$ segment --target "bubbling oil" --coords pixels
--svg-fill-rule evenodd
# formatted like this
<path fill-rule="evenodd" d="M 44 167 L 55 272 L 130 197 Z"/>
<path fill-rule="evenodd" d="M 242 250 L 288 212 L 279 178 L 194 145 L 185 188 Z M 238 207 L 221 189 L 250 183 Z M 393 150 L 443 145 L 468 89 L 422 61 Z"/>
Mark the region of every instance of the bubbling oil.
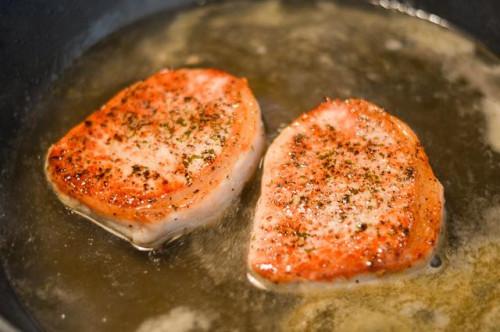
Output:
<path fill-rule="evenodd" d="M 10 161 L 15 165 L 2 184 L 3 190 L 9 193 L 0 216 L 16 222 L 2 248 L 10 278 L 22 300 L 46 330 L 97 331 L 186 331 L 190 330 L 247 331 L 334 331 L 496 330 L 500 324 L 500 174 L 500 64 L 493 56 L 460 33 L 396 12 L 370 6 L 321 1 L 302 3 L 268 0 L 256 2 L 228 2 L 195 8 L 178 14 L 160 13 L 118 31 L 90 49 L 59 77 L 37 108 L 37 118 L 24 132 L 25 138 Z M 122 88 L 165 67 L 216 67 L 247 78 L 262 108 L 268 143 L 295 117 L 319 103 L 325 96 L 336 98 L 360 97 L 370 100 L 407 122 L 419 135 L 437 175 L 445 187 L 448 217 L 444 250 L 441 254 L 442 266 L 433 273 L 424 273 L 379 284 L 369 284 L 350 289 L 336 289 L 310 295 L 267 292 L 255 288 L 247 280 L 245 258 L 253 211 L 259 192 L 260 174 L 256 174 L 238 201 L 216 227 L 198 230 L 155 252 L 138 252 L 129 245 L 65 209 L 50 190 L 43 173 L 43 160 L 49 145 Z"/>

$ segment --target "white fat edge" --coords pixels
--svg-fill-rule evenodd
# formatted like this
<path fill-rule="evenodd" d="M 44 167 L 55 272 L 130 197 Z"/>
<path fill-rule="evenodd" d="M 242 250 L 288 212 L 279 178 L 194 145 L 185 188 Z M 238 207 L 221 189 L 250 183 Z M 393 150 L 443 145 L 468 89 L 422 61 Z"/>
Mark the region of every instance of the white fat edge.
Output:
<path fill-rule="evenodd" d="M 406 281 L 416 278 L 423 275 L 435 273 L 441 268 L 432 268 L 429 263 L 435 253 L 433 252 L 420 260 L 411 267 L 399 272 L 389 272 L 381 276 L 376 272 L 359 274 L 350 278 L 338 277 L 330 281 L 301 281 L 278 284 L 272 282 L 261 276 L 253 270 L 252 266 L 248 264 L 247 280 L 254 286 L 260 289 L 277 293 L 296 294 L 306 297 L 328 297 L 334 295 L 337 291 L 342 290 L 356 289 L 368 286 L 380 286 L 394 284 L 402 284 Z"/>
<path fill-rule="evenodd" d="M 149 318 L 141 323 L 135 332 L 186 332 L 195 330 L 198 331 L 208 331 L 211 327 L 216 315 L 196 310 L 183 306 L 178 306 L 168 312 L 168 313 Z"/>
<path fill-rule="evenodd" d="M 138 250 L 153 250 L 166 241 L 170 242 L 200 226 L 212 224 L 219 220 L 226 210 L 241 192 L 244 186 L 256 170 L 265 145 L 264 130 L 259 108 L 258 122 L 258 128 L 250 149 L 242 154 L 227 177 L 211 193 L 195 206 L 187 210 L 183 210 L 169 214 L 164 220 L 151 223 L 138 224 L 134 222 L 128 222 L 98 215 L 82 203 L 58 190 L 53 183 L 47 170 L 49 150 L 45 162 L 45 174 L 53 190 L 64 205 L 74 212 L 89 220 L 114 235 L 131 243 Z M 200 211 L 204 211 L 205 219 L 199 216 Z"/>

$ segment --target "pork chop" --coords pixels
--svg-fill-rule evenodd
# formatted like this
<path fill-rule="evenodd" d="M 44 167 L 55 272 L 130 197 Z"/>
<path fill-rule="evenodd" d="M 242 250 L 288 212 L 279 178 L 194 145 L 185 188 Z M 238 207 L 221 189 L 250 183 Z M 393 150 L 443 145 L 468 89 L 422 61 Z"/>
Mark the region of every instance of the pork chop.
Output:
<path fill-rule="evenodd" d="M 269 148 L 264 161 L 261 195 L 256 210 L 248 257 L 251 280 L 258 282 L 286 283 L 346 281 L 351 278 L 398 271 L 422 264 L 429 259 L 437 242 L 443 218 L 443 187 L 434 175 L 422 146 L 414 133 L 405 123 L 372 104 L 363 100 L 325 101 L 313 110 L 303 115 L 282 131 Z"/>
<path fill-rule="evenodd" d="M 175 238 L 199 226 L 209 224 L 217 220 L 239 193 L 258 165 L 264 143 L 263 128 L 259 106 L 245 80 L 214 69 L 183 69 L 179 70 L 164 70 L 121 91 L 99 109 L 71 130 L 49 149 L 46 161 L 46 175 L 55 192 L 64 204 L 116 235 L 126 239 L 140 249 L 154 248 L 166 240 Z"/>

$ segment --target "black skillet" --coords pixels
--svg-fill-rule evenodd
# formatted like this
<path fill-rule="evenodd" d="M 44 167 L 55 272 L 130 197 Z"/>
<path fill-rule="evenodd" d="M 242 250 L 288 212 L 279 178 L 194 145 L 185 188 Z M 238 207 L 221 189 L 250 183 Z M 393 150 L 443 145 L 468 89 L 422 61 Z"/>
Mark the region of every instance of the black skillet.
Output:
<path fill-rule="evenodd" d="M 197 1 L 167 0 L 148 0 L 144 1 L 124 0 L 111 1 L 107 0 L 37 1 L 33 0 L 19 1 L 5 0 L 0 3 L 0 63 L 1 67 L 0 92 L 0 247 L 7 242 L 7 229 L 15 226 L 15 220 L 7 220 L 2 213 L 2 205 L 7 204 L 9 192 L 2 192 L 3 185 L 10 162 L 7 156 L 11 155 L 23 133 L 19 130 L 25 123 L 37 99 L 50 84 L 52 77 L 63 70 L 73 59 L 94 44 L 117 29 L 151 13 L 162 10 L 179 10 L 186 7 L 200 5 Z M 496 0 L 409 0 L 403 2 L 416 8 L 420 8 L 444 18 L 482 42 L 494 52 L 500 55 L 500 3 Z M 40 329 L 21 304 L 6 278 L 3 269 L 0 269 L 0 330 L 10 330 L 35 331 Z"/>

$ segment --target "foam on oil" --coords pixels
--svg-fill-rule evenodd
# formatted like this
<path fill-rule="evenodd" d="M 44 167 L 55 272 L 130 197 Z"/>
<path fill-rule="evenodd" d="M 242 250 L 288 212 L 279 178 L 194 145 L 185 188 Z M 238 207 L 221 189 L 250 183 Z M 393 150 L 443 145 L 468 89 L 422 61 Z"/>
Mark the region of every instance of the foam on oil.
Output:
<path fill-rule="evenodd" d="M 10 161 L 16 165 L 1 184 L 2 191 L 9 193 L 0 217 L 16 222 L 1 250 L 7 257 L 8 273 L 20 296 L 46 330 L 96 331 L 171 330 L 217 330 L 302 331 L 333 330 L 339 331 L 394 330 L 493 330 L 500 325 L 500 271 L 500 137 L 500 63 L 471 41 L 458 33 L 400 13 L 367 6 L 351 6 L 322 1 L 301 4 L 269 0 L 258 2 L 231 2 L 201 7 L 176 15 L 161 13 L 119 31 L 89 50 L 60 77 L 37 110 L 38 118 L 32 129 L 24 131 L 25 139 Z M 245 259 L 250 224 L 259 190 L 260 174 L 256 175 L 234 207 L 217 227 L 199 230 L 156 252 L 143 253 L 65 209 L 50 190 L 43 174 L 43 158 L 49 145 L 123 87 L 162 68 L 184 66 L 216 67 L 247 78 L 261 105 L 269 143 L 283 127 L 301 113 L 318 104 L 325 96 L 342 98 L 359 97 L 373 101 L 407 122 L 419 135 L 438 177 L 445 187 L 448 217 L 445 249 L 441 255 L 443 265 L 439 270 L 387 282 L 306 295 L 267 292 L 254 288 L 247 280 Z"/>

